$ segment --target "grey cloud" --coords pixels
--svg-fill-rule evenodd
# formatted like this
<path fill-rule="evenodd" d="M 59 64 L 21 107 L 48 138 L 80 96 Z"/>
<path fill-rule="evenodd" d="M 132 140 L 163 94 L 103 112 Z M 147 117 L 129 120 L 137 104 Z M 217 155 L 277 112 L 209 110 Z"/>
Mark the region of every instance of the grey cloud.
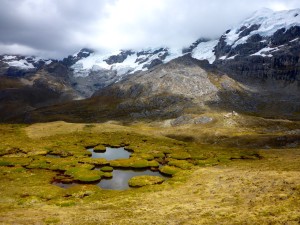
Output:
<path fill-rule="evenodd" d="M 295 0 L 230 0 L 226 1 L 221 0 L 114 0 L 39 0 L 0 0 L 0 53 L 8 52 L 26 54 L 37 54 L 54 57 L 62 57 L 75 51 L 82 47 L 91 47 L 99 50 L 107 48 L 139 48 L 152 46 L 165 45 L 174 47 L 187 45 L 200 37 L 216 38 L 226 30 L 248 16 L 254 11 L 264 7 L 272 8 L 276 10 L 300 7 L 300 2 Z"/>

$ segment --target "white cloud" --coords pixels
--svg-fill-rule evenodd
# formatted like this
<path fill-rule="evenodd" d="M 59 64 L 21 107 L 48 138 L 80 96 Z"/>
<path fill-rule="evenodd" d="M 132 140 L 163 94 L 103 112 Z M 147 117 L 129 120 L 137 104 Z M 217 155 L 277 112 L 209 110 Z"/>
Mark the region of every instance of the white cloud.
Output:
<path fill-rule="evenodd" d="M 78 0 L 0 0 L 0 53 L 11 52 L 18 52 L 18 45 L 20 54 L 29 54 L 33 53 L 47 55 L 54 57 L 61 57 L 74 52 L 83 47 L 88 47 L 100 50 L 104 49 L 135 48 L 164 45 L 171 46 L 186 46 L 200 37 L 207 37 L 212 38 L 217 37 L 232 26 L 238 23 L 254 11 L 264 7 L 270 8 L 274 10 L 280 10 L 300 7 L 300 0 L 252 0 L 250 4 L 248 0 L 131 0 L 88 0 L 84 1 Z"/>

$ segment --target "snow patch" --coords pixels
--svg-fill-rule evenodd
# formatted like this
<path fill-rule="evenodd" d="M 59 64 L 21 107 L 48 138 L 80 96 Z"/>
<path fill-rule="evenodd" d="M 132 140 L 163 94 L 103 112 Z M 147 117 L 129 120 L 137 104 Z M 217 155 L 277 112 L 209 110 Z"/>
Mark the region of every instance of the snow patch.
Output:
<path fill-rule="evenodd" d="M 117 76 L 122 76 L 126 74 L 130 74 L 134 73 L 138 71 L 146 71 L 147 69 L 146 65 L 150 64 L 153 60 L 158 59 L 162 56 L 167 52 L 168 54 L 164 60 L 161 62 L 166 63 L 178 57 L 182 56 L 182 49 L 167 49 L 159 47 L 160 48 L 148 49 L 144 49 L 142 53 L 138 56 L 137 52 L 128 56 L 123 62 L 119 63 L 115 63 L 111 65 L 107 64 L 105 60 L 113 55 L 117 55 L 121 53 L 121 51 L 108 53 L 104 54 L 98 53 L 91 53 L 88 57 L 80 59 L 73 65 L 71 67 L 73 70 L 75 76 L 80 76 L 84 77 L 89 75 L 91 71 L 112 70 L 117 72 Z M 158 50 L 163 49 L 160 51 Z M 157 52 L 154 54 L 152 53 Z"/>
<path fill-rule="evenodd" d="M 290 41 L 291 42 L 295 42 L 300 39 L 298 38 L 296 38 Z"/>
<path fill-rule="evenodd" d="M 32 64 L 28 62 L 24 59 L 19 60 L 5 62 L 10 66 L 13 67 L 17 67 L 23 69 L 33 69 L 35 68 Z"/>
<path fill-rule="evenodd" d="M 277 47 L 274 48 L 266 47 L 257 52 L 251 55 L 252 56 L 257 56 L 268 57 L 272 57 L 273 55 L 269 53 L 272 52 L 277 51 L 280 49 Z"/>
<path fill-rule="evenodd" d="M 232 29 L 228 33 L 223 36 L 225 36 L 225 40 L 228 45 L 232 45 L 235 47 L 240 44 L 246 43 L 249 37 L 253 35 L 258 34 L 264 37 L 272 36 L 277 30 L 283 28 L 288 29 L 293 26 L 300 26 L 300 19 L 297 17 L 295 17 L 295 14 L 300 14 L 300 9 L 297 9 L 282 11 L 275 12 L 271 10 L 267 9 L 263 9 L 256 12 L 250 17 L 244 21 L 238 26 L 236 28 Z M 242 38 L 239 38 L 240 33 L 244 31 L 239 29 L 244 26 L 248 28 L 255 24 L 261 26 L 257 30 L 253 30 L 250 34 Z"/>
<path fill-rule="evenodd" d="M 6 55 L 3 57 L 3 60 L 11 60 L 16 58 L 16 56 L 12 56 Z"/>
<path fill-rule="evenodd" d="M 211 65 L 215 60 L 216 58 L 214 53 L 214 49 L 218 42 L 218 40 L 212 40 L 214 41 L 203 42 L 199 43 L 196 48 L 192 51 L 192 57 L 197 59 L 200 60 L 208 60 Z"/>
<path fill-rule="evenodd" d="M 52 60 L 46 60 L 45 63 L 47 65 L 51 64 L 52 62 Z"/>
<path fill-rule="evenodd" d="M 233 59 L 237 56 L 239 55 L 237 54 L 233 56 L 232 56 L 226 59 L 228 60 Z"/>
<path fill-rule="evenodd" d="M 93 53 L 89 55 L 91 56 L 89 56 L 85 58 L 83 58 L 79 60 L 73 65 L 70 67 L 73 69 L 75 77 L 76 76 L 78 76 L 85 77 L 89 75 L 91 71 L 108 70 L 110 69 L 110 65 L 109 65 L 103 60 L 109 57 L 110 55 L 105 54 Z"/>

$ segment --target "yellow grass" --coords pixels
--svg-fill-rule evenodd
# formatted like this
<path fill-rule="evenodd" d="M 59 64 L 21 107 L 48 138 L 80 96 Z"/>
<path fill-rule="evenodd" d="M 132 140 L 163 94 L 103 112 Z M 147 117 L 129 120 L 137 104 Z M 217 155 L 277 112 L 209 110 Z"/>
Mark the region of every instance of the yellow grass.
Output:
<path fill-rule="evenodd" d="M 3 155 L 0 159 L 0 180 L 0 224 L 129 224 L 169 224 L 300 224 L 300 147 L 290 145 L 297 141 L 297 131 L 300 127 L 298 122 L 279 120 L 272 120 L 240 115 L 224 119 L 224 113 L 206 115 L 214 118 L 214 122 L 209 124 L 187 125 L 175 127 L 168 126 L 166 121 L 151 124 L 139 123 L 124 125 L 113 121 L 102 124 L 80 124 L 66 123 L 62 121 L 29 125 L 0 125 L 0 149 Z M 162 184 L 121 191 L 102 190 L 95 185 L 87 184 L 79 185 L 66 190 L 53 185 L 50 183 L 57 173 L 50 168 L 55 168 L 55 162 L 60 163 L 60 168 L 77 167 L 88 168 L 93 161 L 85 153 L 84 147 L 88 145 L 110 144 L 118 145 L 126 142 L 133 149 L 135 157 L 142 159 L 146 157 L 152 160 L 154 155 L 160 156 L 169 153 L 180 156 L 191 155 L 185 160 L 169 159 L 169 166 L 183 167 L 173 177 Z M 45 159 L 42 152 L 54 150 L 60 154 L 65 154 L 67 158 Z M 9 166 L 6 161 L 12 163 L 13 167 Z M 19 147 L 24 151 L 16 151 Z M 29 165 L 27 169 L 21 166 Z"/>

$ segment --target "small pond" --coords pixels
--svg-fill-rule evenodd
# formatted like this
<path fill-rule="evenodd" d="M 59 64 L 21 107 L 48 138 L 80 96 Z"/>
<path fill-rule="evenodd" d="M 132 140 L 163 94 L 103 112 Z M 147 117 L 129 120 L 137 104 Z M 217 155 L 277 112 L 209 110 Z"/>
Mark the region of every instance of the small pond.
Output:
<path fill-rule="evenodd" d="M 127 170 L 115 169 L 117 170 L 113 170 L 112 175 L 113 173 L 113 177 L 109 179 L 102 179 L 97 185 L 101 187 L 103 189 L 122 190 L 129 189 L 128 180 L 133 177 L 135 176 L 148 175 L 155 176 L 159 176 L 165 178 L 160 172 L 156 171 L 151 171 L 150 169 L 146 170 Z"/>
<path fill-rule="evenodd" d="M 124 147 L 118 148 L 116 148 L 106 147 L 106 151 L 104 152 L 94 152 L 92 148 L 87 150 L 92 153 L 92 158 L 104 158 L 108 160 L 122 159 L 129 158 L 131 153 L 123 148 Z"/>
<path fill-rule="evenodd" d="M 113 177 L 108 179 L 103 179 L 95 184 L 103 189 L 118 190 L 125 190 L 130 188 L 128 184 L 128 180 L 133 177 L 135 176 L 148 175 L 155 176 L 159 176 L 165 178 L 165 179 L 169 178 L 163 175 L 158 171 L 153 171 L 149 169 L 141 170 L 119 169 L 114 169 L 112 173 Z M 108 160 L 123 159 L 129 158 L 131 153 L 123 148 L 124 147 L 119 148 L 115 148 L 107 147 L 105 152 L 94 152 L 92 148 L 87 150 L 92 153 L 92 158 L 104 158 Z M 68 188 L 77 184 L 77 183 L 74 182 L 70 183 L 54 182 L 53 184 L 63 188 Z M 100 168 L 95 168 L 98 169 Z"/>

